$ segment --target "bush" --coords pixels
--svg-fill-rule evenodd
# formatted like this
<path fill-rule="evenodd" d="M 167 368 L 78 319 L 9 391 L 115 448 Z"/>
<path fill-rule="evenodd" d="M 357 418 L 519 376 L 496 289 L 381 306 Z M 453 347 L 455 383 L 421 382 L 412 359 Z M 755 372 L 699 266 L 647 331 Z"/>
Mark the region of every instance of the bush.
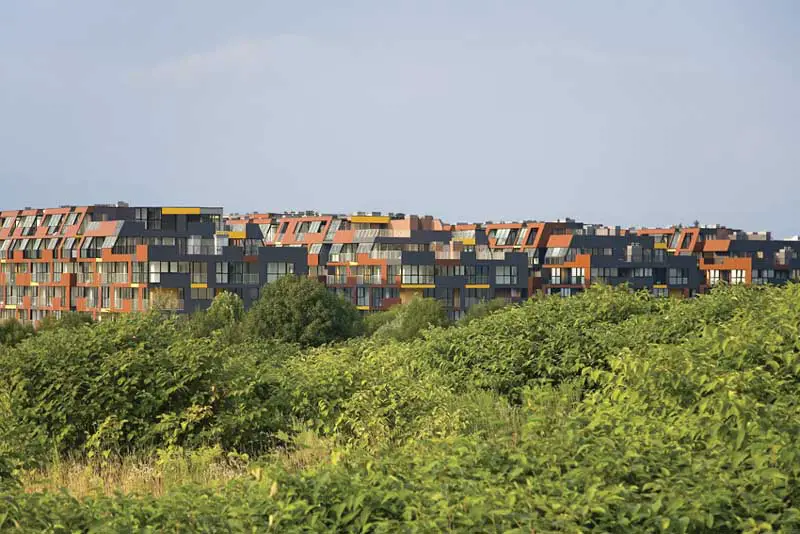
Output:
<path fill-rule="evenodd" d="M 37 329 L 37 331 L 45 331 L 60 328 L 76 328 L 93 324 L 94 322 L 90 314 L 78 312 L 66 312 L 58 319 L 53 315 L 49 315 L 39 322 Z"/>
<path fill-rule="evenodd" d="M 375 336 L 299 351 L 287 345 L 223 344 L 215 335 L 191 340 L 172 320 L 97 326 L 80 332 L 89 340 L 68 345 L 76 356 L 65 360 L 56 341 L 67 343 L 69 330 L 44 333 L 7 350 L 0 371 L 7 368 L 12 389 L 0 415 L 4 453 L 29 441 L 14 429 L 45 428 L 70 453 L 89 442 L 128 443 L 135 447 L 161 443 L 185 456 L 205 463 L 226 454 L 219 448 L 185 451 L 174 446 L 279 447 L 248 464 L 250 472 L 222 487 L 197 483 L 174 487 L 162 496 L 108 495 L 78 500 L 65 493 L 30 494 L 13 488 L 0 495 L 0 527 L 34 531 L 136 531 L 144 525 L 156 530 L 258 531 L 587 532 L 799 532 L 800 516 L 800 285 L 777 289 L 720 288 L 695 300 L 655 299 L 645 294 L 600 286 L 570 299 L 541 298 L 493 313 L 457 328 L 418 329 L 410 342 Z M 412 304 L 397 308 L 377 331 L 399 320 Z M 151 376 L 155 385 L 135 386 Z"/>
<path fill-rule="evenodd" d="M 270 404 L 276 379 L 275 370 L 294 349 L 277 344 L 253 344 L 228 347 L 213 339 L 183 339 L 177 319 L 153 314 L 122 317 L 115 321 L 99 323 L 90 329 L 59 329 L 46 331 L 8 351 L 0 357 L 0 377 L 8 389 L 8 420 L 30 450 L 32 460 L 54 449 L 60 453 L 143 450 L 172 444 L 193 446 L 220 443 L 227 447 L 264 448 L 269 442 L 271 434 L 284 423 L 279 409 Z M 64 357 L 65 347 L 69 347 L 69 358 Z"/>
<path fill-rule="evenodd" d="M 471 306 L 463 318 L 459 320 L 459 324 L 465 325 L 475 320 L 486 316 L 509 305 L 503 298 L 496 298 L 491 300 L 479 303 Z"/>
<path fill-rule="evenodd" d="M 10 319 L 8 320 L 0 321 L 0 345 L 14 346 L 34 334 L 34 330 L 32 326 L 21 323 L 15 319 Z"/>
<path fill-rule="evenodd" d="M 303 346 L 316 346 L 353 337 L 360 334 L 363 327 L 361 318 L 355 306 L 331 293 L 323 284 L 310 278 L 301 276 L 286 276 L 264 287 L 258 300 L 249 311 L 245 320 L 245 329 L 248 335 L 263 339 L 274 339 Z"/>
<path fill-rule="evenodd" d="M 407 341 L 421 336 L 423 331 L 432 328 L 449 326 L 449 321 L 447 315 L 440 301 L 429 298 L 416 298 L 406 304 L 395 306 L 378 319 L 371 321 L 370 327 L 375 329 L 373 335 L 379 338 L 388 339 L 394 339 L 400 341 Z"/>

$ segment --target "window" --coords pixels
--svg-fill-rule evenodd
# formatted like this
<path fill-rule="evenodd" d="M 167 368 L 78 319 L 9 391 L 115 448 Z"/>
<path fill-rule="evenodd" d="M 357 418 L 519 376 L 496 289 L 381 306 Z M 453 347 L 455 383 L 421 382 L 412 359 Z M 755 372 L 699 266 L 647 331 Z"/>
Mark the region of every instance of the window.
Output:
<path fill-rule="evenodd" d="M 367 287 L 357 287 L 357 306 L 369 306 L 369 292 Z"/>
<path fill-rule="evenodd" d="M 465 310 L 476 304 L 487 301 L 489 297 L 489 290 L 484 288 L 467 288 L 463 290 L 464 296 L 464 308 Z"/>
<path fill-rule="evenodd" d="M 216 262 L 215 267 L 215 280 L 217 284 L 228 284 L 228 270 L 229 266 L 227 262 Z"/>
<path fill-rule="evenodd" d="M 213 292 L 213 288 L 191 288 L 191 292 L 190 295 L 192 300 L 213 300 L 214 297 Z"/>
<path fill-rule="evenodd" d="M 435 276 L 465 276 L 465 267 L 462 265 L 435 265 Z"/>
<path fill-rule="evenodd" d="M 656 263 L 661 263 L 665 262 L 666 258 L 665 250 L 661 249 L 655 249 L 653 252 L 653 261 Z"/>
<path fill-rule="evenodd" d="M 467 284 L 489 284 L 489 265 L 465 265 L 465 271 L 467 278 Z"/>
<path fill-rule="evenodd" d="M 560 288 L 560 295 L 562 298 L 566 298 L 572 296 L 572 288 Z"/>
<path fill-rule="evenodd" d="M 633 271 L 633 276 L 636 278 L 649 278 L 653 276 L 652 268 L 635 268 Z"/>
<path fill-rule="evenodd" d="M 681 243 L 681 248 L 688 248 L 691 242 L 692 237 L 692 233 L 686 233 L 683 238 L 682 245 Z"/>
<path fill-rule="evenodd" d="M 561 268 L 551 268 L 550 271 L 550 283 L 553 284 L 561 284 Z"/>
<path fill-rule="evenodd" d="M 572 268 L 571 270 L 572 284 L 585 284 L 585 268 Z"/>
<path fill-rule="evenodd" d="M 735 269 L 731 271 L 731 284 L 741 284 L 745 283 L 746 279 L 746 271 L 744 270 Z"/>
<path fill-rule="evenodd" d="M 707 273 L 707 281 L 709 286 L 717 285 L 720 281 L 720 270 L 709 270 Z"/>
<path fill-rule="evenodd" d="M 294 274 L 294 263 L 278 262 L 268 262 L 267 265 L 266 282 L 269 283 L 273 282 L 286 275 Z"/>
<path fill-rule="evenodd" d="M 791 279 L 795 281 L 800 281 L 800 269 L 793 269 L 791 272 Z"/>
<path fill-rule="evenodd" d="M 669 271 L 669 285 L 688 285 L 688 269 L 670 268 Z"/>
<path fill-rule="evenodd" d="M 775 273 L 774 269 L 754 269 L 752 275 L 752 283 L 756 285 L 770 284 L 775 277 Z"/>
<path fill-rule="evenodd" d="M 618 268 L 613 267 L 611 268 L 591 268 L 591 280 L 594 282 L 608 282 L 610 278 L 614 278 L 618 277 Z"/>
<path fill-rule="evenodd" d="M 495 271 L 496 276 L 495 279 L 495 283 L 498 285 L 516 285 L 518 277 L 517 276 L 517 266 L 500 266 L 496 266 Z"/>
<path fill-rule="evenodd" d="M 87 237 L 82 241 L 80 258 L 100 258 L 102 254 L 102 247 L 103 239 L 96 237 Z"/>
<path fill-rule="evenodd" d="M 208 281 L 208 264 L 205 262 L 190 262 L 190 279 L 192 284 L 206 284 Z"/>
<path fill-rule="evenodd" d="M 655 297 L 661 298 L 668 297 L 668 289 L 666 288 L 653 288 L 651 294 Z"/>
<path fill-rule="evenodd" d="M 402 265 L 401 268 L 402 284 L 434 284 L 434 265 Z"/>

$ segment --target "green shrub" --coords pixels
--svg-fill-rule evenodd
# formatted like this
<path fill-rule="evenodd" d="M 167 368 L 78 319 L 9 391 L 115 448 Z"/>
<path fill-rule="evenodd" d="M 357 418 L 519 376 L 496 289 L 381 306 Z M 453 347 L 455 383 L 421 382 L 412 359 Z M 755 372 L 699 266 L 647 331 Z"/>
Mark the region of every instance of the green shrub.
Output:
<path fill-rule="evenodd" d="M 353 304 L 342 299 L 329 292 L 325 286 L 317 281 L 307 277 L 286 276 L 264 287 L 258 300 L 249 311 L 245 320 L 245 328 L 248 335 L 264 339 L 274 339 L 303 346 L 316 346 L 353 337 L 360 334 L 363 327 L 361 317 Z"/>
<path fill-rule="evenodd" d="M 422 332 L 432 328 L 449 326 L 449 322 L 446 312 L 439 300 L 428 298 L 416 298 L 406 304 L 395 306 L 379 319 L 372 321 L 371 327 L 375 327 L 377 323 L 383 323 L 374 330 L 373 336 L 384 339 L 394 339 L 400 341 L 407 341 L 421 336 Z"/>

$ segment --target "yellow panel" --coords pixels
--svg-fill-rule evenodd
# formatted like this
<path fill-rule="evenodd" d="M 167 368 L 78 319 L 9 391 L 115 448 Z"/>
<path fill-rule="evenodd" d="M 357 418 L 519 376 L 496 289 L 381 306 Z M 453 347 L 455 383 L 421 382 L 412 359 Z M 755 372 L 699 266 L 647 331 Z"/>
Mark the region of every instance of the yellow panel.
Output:
<path fill-rule="evenodd" d="M 665 243 L 656 243 L 654 246 L 655 249 L 662 249 L 666 250 L 667 248 L 667 244 Z"/>
<path fill-rule="evenodd" d="M 358 262 L 356 262 L 350 261 L 349 264 L 351 266 L 358 266 Z"/>
<path fill-rule="evenodd" d="M 97 258 L 95 259 L 96 263 L 102 263 L 103 261 L 103 259 L 101 258 Z"/>
<path fill-rule="evenodd" d="M 460 238 L 455 238 L 454 241 L 459 241 L 468 246 L 471 245 L 475 245 L 477 240 L 473 237 L 466 237 L 468 238 L 464 238 L 458 239 Z"/>
<path fill-rule="evenodd" d="M 191 286 L 191 288 L 196 289 L 202 288 L 206 288 L 208 287 L 206 283 L 192 283 Z"/>
<path fill-rule="evenodd" d="M 665 284 L 654 284 L 653 287 L 655 289 L 662 289 L 667 288 L 667 285 Z"/>
<path fill-rule="evenodd" d="M 132 288 L 139 288 L 140 286 L 140 284 L 138 283 L 133 283 L 129 286 Z"/>
<path fill-rule="evenodd" d="M 228 235 L 230 239 L 245 239 L 246 237 L 246 232 L 244 231 L 229 231 Z"/>
<path fill-rule="evenodd" d="M 17 306 L 13 304 L 8 304 L 4 307 L 7 309 L 9 309 L 13 310 L 17 309 Z"/>
<path fill-rule="evenodd" d="M 162 215 L 200 215 L 200 208 L 172 207 L 162 207 Z"/>
<path fill-rule="evenodd" d="M 435 284 L 401 284 L 401 288 L 404 289 L 422 289 L 435 288 Z"/>
<path fill-rule="evenodd" d="M 39 285 L 39 283 L 37 282 L 31 282 L 30 285 L 32 287 L 38 287 Z"/>
<path fill-rule="evenodd" d="M 482 289 L 486 289 L 490 288 L 490 284 L 466 284 L 465 287 L 466 288 Z"/>
<path fill-rule="evenodd" d="M 369 306 L 357 306 L 357 308 L 358 310 L 367 311 L 370 309 Z"/>
<path fill-rule="evenodd" d="M 390 216 L 351 216 L 350 220 L 354 223 L 381 223 L 386 224 L 390 222 Z"/>

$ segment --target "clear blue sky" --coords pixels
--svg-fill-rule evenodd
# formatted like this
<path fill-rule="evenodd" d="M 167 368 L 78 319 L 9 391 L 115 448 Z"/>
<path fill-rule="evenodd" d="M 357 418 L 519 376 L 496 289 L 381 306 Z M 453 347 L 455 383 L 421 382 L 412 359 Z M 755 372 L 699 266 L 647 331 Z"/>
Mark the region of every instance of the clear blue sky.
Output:
<path fill-rule="evenodd" d="M 326 211 L 384 210 L 436 214 L 449 220 L 548 219 L 567 216 L 610 224 L 721 223 L 789 235 L 800 232 L 800 1 L 511 1 L 457 0 L 354 1 L 176 0 L 3 0 L 0 4 L 0 208 L 123 201 L 139 204 L 224 205 L 229 211 L 303 209 Z"/>

